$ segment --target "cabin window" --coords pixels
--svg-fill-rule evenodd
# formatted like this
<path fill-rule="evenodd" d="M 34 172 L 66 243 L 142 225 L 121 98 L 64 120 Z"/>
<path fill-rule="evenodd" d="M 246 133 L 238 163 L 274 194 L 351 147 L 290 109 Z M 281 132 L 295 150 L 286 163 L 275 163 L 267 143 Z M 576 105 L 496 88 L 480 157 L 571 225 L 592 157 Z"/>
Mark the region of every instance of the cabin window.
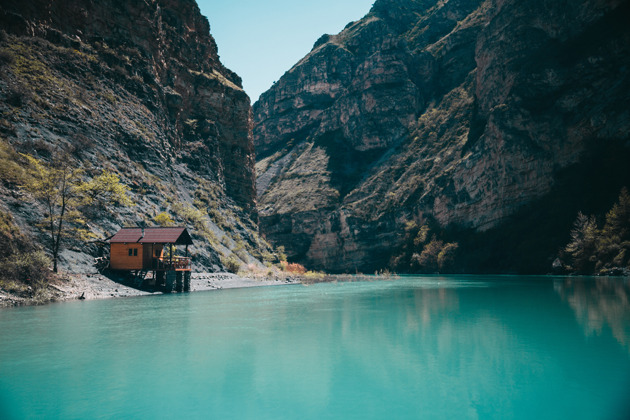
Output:
<path fill-rule="evenodd" d="M 160 256 L 160 251 L 161 250 L 157 249 L 155 251 L 155 256 L 158 257 Z"/>
<path fill-rule="evenodd" d="M 128 256 L 132 256 L 133 254 L 133 249 L 129 248 L 128 251 Z"/>
<path fill-rule="evenodd" d="M 138 254 L 138 249 L 136 248 L 129 248 L 128 251 L 128 256 L 137 256 Z"/>

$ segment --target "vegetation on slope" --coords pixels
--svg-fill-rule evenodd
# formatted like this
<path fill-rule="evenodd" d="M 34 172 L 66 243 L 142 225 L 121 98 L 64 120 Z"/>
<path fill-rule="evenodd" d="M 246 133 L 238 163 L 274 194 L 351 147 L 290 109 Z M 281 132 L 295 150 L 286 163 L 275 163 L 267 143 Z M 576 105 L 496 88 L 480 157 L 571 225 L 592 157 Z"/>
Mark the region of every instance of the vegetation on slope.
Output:
<path fill-rule="evenodd" d="M 581 274 L 597 274 L 630 275 L 630 195 L 625 187 L 621 191 L 618 200 L 606 214 L 604 225 L 600 228 L 597 219 L 594 215 L 588 216 L 579 212 L 570 234 L 571 240 L 562 251 L 560 259 L 565 262 L 565 268 L 569 271 Z"/>
<path fill-rule="evenodd" d="M 0 288 L 11 293 L 26 294 L 31 296 L 45 286 L 50 276 L 50 259 L 30 238 L 26 236 L 14 222 L 12 216 L 0 208 Z"/>

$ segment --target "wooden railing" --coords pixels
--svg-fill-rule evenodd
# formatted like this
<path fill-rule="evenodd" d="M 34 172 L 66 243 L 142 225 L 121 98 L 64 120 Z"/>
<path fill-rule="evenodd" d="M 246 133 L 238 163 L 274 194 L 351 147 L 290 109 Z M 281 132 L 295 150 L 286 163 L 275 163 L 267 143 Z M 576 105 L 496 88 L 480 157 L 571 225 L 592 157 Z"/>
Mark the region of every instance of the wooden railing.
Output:
<path fill-rule="evenodd" d="M 186 271 L 191 269 L 191 258 L 187 257 L 161 257 L 159 258 L 154 258 L 153 263 L 155 270 L 177 270 Z"/>

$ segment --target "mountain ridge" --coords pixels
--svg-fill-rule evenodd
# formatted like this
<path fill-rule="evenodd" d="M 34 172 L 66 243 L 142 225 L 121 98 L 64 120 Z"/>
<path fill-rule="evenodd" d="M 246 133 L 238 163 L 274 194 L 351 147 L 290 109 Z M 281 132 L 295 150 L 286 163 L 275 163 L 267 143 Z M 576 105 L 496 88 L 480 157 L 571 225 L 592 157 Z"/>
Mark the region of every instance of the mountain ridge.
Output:
<path fill-rule="evenodd" d="M 320 37 L 313 49 L 254 104 L 254 139 L 258 153 L 259 206 L 262 230 L 273 244 L 285 246 L 289 257 L 312 268 L 351 272 L 385 269 L 411 270 L 410 254 L 395 263 L 399 253 L 405 253 L 406 223 L 431 224 L 443 239 L 461 242 L 460 263 L 448 268 L 455 271 L 548 272 L 562 242 L 580 207 L 597 207 L 592 191 L 553 206 L 563 209 L 548 240 L 532 237 L 536 221 L 513 218 L 539 201 L 554 202 L 547 196 L 569 186 L 562 175 L 614 151 L 628 157 L 629 118 L 626 110 L 630 38 L 622 20 L 629 15 L 629 2 L 582 1 L 575 5 L 542 0 L 531 2 L 454 0 L 450 1 L 376 1 L 368 16 L 351 24 L 339 34 Z M 605 206 L 610 206 L 629 177 L 604 163 L 593 170 L 611 175 L 600 185 L 590 187 L 605 191 Z M 520 225 L 523 242 L 530 244 L 525 248 L 496 232 L 508 232 Z M 494 244 L 482 243 L 486 231 L 497 237 Z M 302 206 L 309 198 L 319 206 Z M 307 162 L 320 162 L 318 172 Z M 555 215 L 552 206 L 544 210 Z M 503 251 L 501 243 L 513 251 Z"/>

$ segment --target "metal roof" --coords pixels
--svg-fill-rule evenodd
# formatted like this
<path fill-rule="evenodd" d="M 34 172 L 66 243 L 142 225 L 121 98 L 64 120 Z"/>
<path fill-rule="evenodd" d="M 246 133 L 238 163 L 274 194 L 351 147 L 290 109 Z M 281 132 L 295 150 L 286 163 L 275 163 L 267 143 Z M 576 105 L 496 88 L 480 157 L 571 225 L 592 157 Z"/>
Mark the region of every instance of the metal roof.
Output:
<path fill-rule="evenodd" d="M 110 243 L 149 243 L 162 244 L 193 245 L 191 237 L 185 227 L 148 227 L 144 229 L 144 237 L 142 228 L 123 228 L 117 232 L 114 236 L 110 238 Z"/>

